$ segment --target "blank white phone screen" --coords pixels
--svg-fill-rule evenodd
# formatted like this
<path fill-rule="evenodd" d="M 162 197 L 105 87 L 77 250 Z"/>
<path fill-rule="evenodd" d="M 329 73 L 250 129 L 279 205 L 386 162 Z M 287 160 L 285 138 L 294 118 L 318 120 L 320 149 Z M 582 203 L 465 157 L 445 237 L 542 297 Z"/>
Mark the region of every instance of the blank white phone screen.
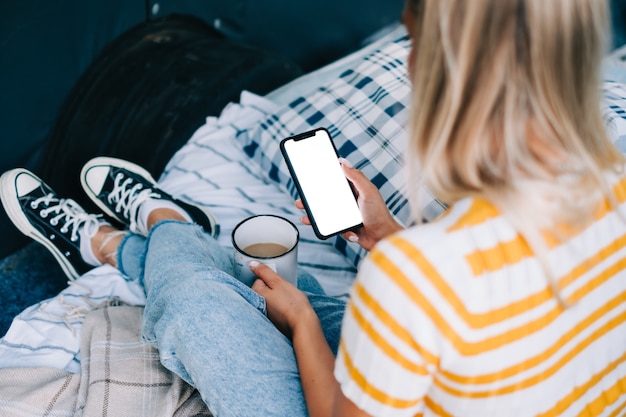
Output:
<path fill-rule="evenodd" d="M 321 235 L 326 236 L 351 228 L 362 223 L 362 217 L 349 183 L 343 172 L 330 138 L 325 130 L 317 130 L 314 136 L 298 140 L 289 140 L 285 142 L 284 147 L 318 230 Z"/>

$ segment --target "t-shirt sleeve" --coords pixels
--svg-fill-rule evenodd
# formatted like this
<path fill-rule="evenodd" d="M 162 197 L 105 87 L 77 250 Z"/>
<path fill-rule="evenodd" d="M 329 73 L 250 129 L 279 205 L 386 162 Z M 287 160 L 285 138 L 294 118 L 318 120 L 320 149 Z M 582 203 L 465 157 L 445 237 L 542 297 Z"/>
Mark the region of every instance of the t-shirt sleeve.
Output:
<path fill-rule="evenodd" d="M 393 250 L 385 251 L 385 245 L 380 245 L 364 260 L 354 285 L 343 321 L 341 342 L 335 365 L 335 375 L 345 396 L 361 409 L 375 416 L 414 416 L 423 410 L 425 397 L 432 382 L 432 375 L 438 363 L 436 332 L 419 303 L 419 285 L 415 285 L 416 276 L 402 260 L 393 254 Z"/>

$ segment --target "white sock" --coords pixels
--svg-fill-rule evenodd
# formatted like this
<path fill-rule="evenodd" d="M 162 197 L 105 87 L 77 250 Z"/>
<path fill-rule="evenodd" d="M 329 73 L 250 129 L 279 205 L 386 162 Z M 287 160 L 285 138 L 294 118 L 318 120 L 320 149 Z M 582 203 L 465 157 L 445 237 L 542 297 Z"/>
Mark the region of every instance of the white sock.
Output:
<path fill-rule="evenodd" d="M 90 234 L 86 227 L 81 227 L 78 233 L 80 238 L 80 253 L 83 260 L 88 264 L 94 266 L 99 266 L 103 264 L 96 257 L 91 244 L 91 239 L 94 234 L 92 233 Z M 105 221 L 98 222 L 98 227 L 95 231 L 103 225 L 109 225 L 111 224 Z"/>
<path fill-rule="evenodd" d="M 142 231 L 147 235 L 148 231 L 147 223 L 149 214 L 154 210 L 160 208 L 167 208 L 175 211 L 181 215 L 187 222 L 193 222 L 188 213 L 179 206 L 170 200 L 156 199 L 149 198 L 140 205 L 137 220 L 138 229 Z"/>

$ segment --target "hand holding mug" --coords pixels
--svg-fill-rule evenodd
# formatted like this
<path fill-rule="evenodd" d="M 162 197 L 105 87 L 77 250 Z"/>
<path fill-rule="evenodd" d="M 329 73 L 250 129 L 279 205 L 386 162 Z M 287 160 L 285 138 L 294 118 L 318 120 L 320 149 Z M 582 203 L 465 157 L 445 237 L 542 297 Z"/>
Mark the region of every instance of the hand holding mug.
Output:
<path fill-rule="evenodd" d="M 255 273 L 258 278 L 252 285 L 252 289 L 265 298 L 268 317 L 281 332 L 286 336 L 291 339 L 293 335 L 293 331 L 299 326 L 309 326 L 305 323 L 311 312 L 315 314 L 306 295 L 292 284 L 284 279 L 266 265 L 254 261 L 250 263 L 250 269 Z"/>

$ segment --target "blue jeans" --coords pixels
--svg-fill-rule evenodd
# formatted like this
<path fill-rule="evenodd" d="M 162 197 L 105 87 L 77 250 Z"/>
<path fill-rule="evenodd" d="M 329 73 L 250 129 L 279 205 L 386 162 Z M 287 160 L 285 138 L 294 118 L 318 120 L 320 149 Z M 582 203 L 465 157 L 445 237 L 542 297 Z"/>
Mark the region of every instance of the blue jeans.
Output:
<path fill-rule="evenodd" d="M 265 315 L 265 299 L 233 277 L 231 252 L 220 245 L 196 225 L 166 220 L 154 226 L 147 238 L 131 234 L 123 240 L 118 252 L 118 263 L 120 271 L 144 286 L 147 297 L 142 334 L 144 339 L 157 348 L 163 365 L 197 388 L 213 414 L 220 417 L 235 416 L 308 416 L 303 395 L 296 361 L 290 340 L 278 331 Z M 298 280 L 300 289 L 306 292 L 320 319 L 327 341 L 336 353 L 345 302 L 325 295 L 316 280 L 304 271 L 299 271 Z"/>

